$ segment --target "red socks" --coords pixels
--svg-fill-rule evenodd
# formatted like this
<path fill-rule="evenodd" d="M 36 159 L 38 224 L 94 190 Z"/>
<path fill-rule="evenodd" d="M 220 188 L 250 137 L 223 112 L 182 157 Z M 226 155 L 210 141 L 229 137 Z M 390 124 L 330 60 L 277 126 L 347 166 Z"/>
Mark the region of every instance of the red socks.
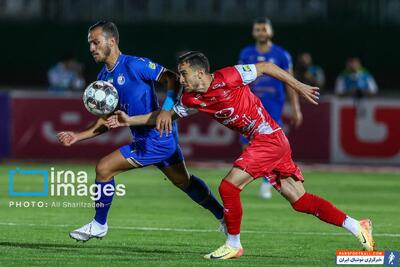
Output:
<path fill-rule="evenodd" d="M 326 222 L 337 226 L 342 227 L 343 223 L 346 218 L 346 214 L 327 201 L 313 194 L 306 193 L 292 205 L 293 209 L 299 212 L 311 214 Z M 224 210 L 224 219 L 228 229 L 228 233 L 232 235 L 236 235 L 240 233 L 240 228 L 242 216 L 242 207 L 240 197 L 241 188 L 240 189 L 231 183 L 223 179 L 219 187 L 219 192 L 223 202 Z"/>
<path fill-rule="evenodd" d="M 224 219 L 228 229 L 228 233 L 232 235 L 236 235 L 240 233 L 240 227 L 242 216 L 242 207 L 241 203 L 240 196 L 241 189 L 240 189 L 231 183 L 223 179 L 219 187 L 219 192 L 223 202 L 224 210 Z"/>
<path fill-rule="evenodd" d="M 329 202 L 315 195 L 310 194 L 306 192 L 302 197 L 292 204 L 293 209 L 299 212 L 311 214 L 317 217 L 321 220 L 334 225 L 341 227 L 343 223 L 346 218 L 346 214 L 342 211 L 338 209 L 333 205 Z"/>

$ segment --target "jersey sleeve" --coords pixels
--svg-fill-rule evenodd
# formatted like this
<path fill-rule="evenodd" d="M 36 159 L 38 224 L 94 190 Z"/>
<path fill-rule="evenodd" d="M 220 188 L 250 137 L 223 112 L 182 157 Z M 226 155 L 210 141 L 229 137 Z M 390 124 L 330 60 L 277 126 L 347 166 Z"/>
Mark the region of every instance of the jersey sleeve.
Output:
<path fill-rule="evenodd" d="M 248 64 L 246 65 L 235 65 L 234 67 L 238 73 L 239 75 L 238 79 L 241 85 L 246 85 L 256 80 L 257 76 L 257 71 L 255 65 L 256 64 Z"/>
<path fill-rule="evenodd" d="M 150 81 L 157 81 L 161 78 L 162 74 L 165 70 L 165 68 L 159 64 L 155 63 L 150 60 L 146 58 L 137 58 L 137 59 L 129 61 L 129 68 L 133 74 L 138 76 L 140 79 Z"/>
<path fill-rule="evenodd" d="M 174 105 L 173 109 L 176 114 L 180 117 L 183 118 L 183 117 L 187 117 L 191 115 L 195 114 L 199 111 L 195 108 L 190 108 L 185 106 L 182 102 L 182 96 L 181 94 L 179 101 Z"/>

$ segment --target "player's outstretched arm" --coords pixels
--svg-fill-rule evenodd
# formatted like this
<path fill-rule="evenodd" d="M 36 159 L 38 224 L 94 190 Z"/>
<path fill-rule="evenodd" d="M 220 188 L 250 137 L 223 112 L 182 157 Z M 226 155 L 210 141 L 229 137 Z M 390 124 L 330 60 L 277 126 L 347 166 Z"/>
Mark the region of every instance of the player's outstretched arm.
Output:
<path fill-rule="evenodd" d="M 61 143 L 65 146 L 70 146 L 77 142 L 87 139 L 92 138 L 103 133 L 107 131 L 108 129 L 106 125 L 106 119 L 102 118 L 100 118 L 85 130 L 80 132 L 64 131 L 57 133 L 57 137 Z"/>
<path fill-rule="evenodd" d="M 106 124 L 108 128 L 114 128 L 132 126 L 138 126 L 145 125 L 152 126 L 156 125 L 156 121 L 159 114 L 161 110 L 154 111 L 146 114 L 133 116 L 128 116 L 124 111 L 117 111 L 111 116 L 107 119 Z M 172 130 L 172 127 L 169 131 L 166 124 L 165 124 L 163 128 L 157 128 L 161 136 L 164 130 L 167 136 Z M 175 120 L 181 117 L 173 110 L 168 111 L 171 120 Z M 165 112 L 167 111 L 162 111 Z"/>
<path fill-rule="evenodd" d="M 119 110 L 113 113 L 115 114 L 111 116 L 107 119 L 106 124 L 107 128 L 113 128 L 133 126 L 143 126 L 141 125 L 155 126 L 157 117 L 159 114 L 161 110 L 157 110 L 146 114 L 141 115 L 131 116 L 127 115 L 124 111 Z M 172 110 L 170 111 L 169 111 L 172 121 L 180 117 Z"/>
<path fill-rule="evenodd" d="M 297 80 L 287 72 L 274 64 L 270 62 L 262 62 L 255 64 L 257 73 L 257 77 L 263 75 L 268 75 L 282 81 L 287 84 L 289 88 L 293 90 L 305 98 L 310 102 L 318 106 L 319 92 L 319 88 L 307 85 Z"/>

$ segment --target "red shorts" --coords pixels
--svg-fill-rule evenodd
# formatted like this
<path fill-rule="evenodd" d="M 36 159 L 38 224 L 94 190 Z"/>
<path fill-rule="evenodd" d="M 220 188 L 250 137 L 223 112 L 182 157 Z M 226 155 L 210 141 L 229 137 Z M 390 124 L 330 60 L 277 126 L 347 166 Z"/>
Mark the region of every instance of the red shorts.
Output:
<path fill-rule="evenodd" d="M 293 161 L 291 157 L 291 150 L 290 145 L 283 131 L 279 130 L 276 132 L 268 135 L 266 134 L 258 134 L 252 139 L 248 147 L 244 150 L 239 158 L 234 162 L 233 166 L 243 170 L 255 178 L 264 177 L 269 180 L 270 184 L 276 188 L 279 192 L 281 186 L 280 181 L 281 177 L 292 177 L 295 179 L 303 182 L 304 178 L 298 166 Z"/>

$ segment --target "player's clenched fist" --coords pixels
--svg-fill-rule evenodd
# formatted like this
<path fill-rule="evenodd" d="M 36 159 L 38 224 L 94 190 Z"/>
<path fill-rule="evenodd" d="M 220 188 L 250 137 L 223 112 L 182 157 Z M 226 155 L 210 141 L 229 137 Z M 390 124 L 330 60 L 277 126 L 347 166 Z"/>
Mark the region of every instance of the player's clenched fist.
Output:
<path fill-rule="evenodd" d="M 59 132 L 57 135 L 57 137 L 61 143 L 65 146 L 70 146 L 78 141 L 77 135 L 73 132 L 69 131 L 65 132 Z"/>

